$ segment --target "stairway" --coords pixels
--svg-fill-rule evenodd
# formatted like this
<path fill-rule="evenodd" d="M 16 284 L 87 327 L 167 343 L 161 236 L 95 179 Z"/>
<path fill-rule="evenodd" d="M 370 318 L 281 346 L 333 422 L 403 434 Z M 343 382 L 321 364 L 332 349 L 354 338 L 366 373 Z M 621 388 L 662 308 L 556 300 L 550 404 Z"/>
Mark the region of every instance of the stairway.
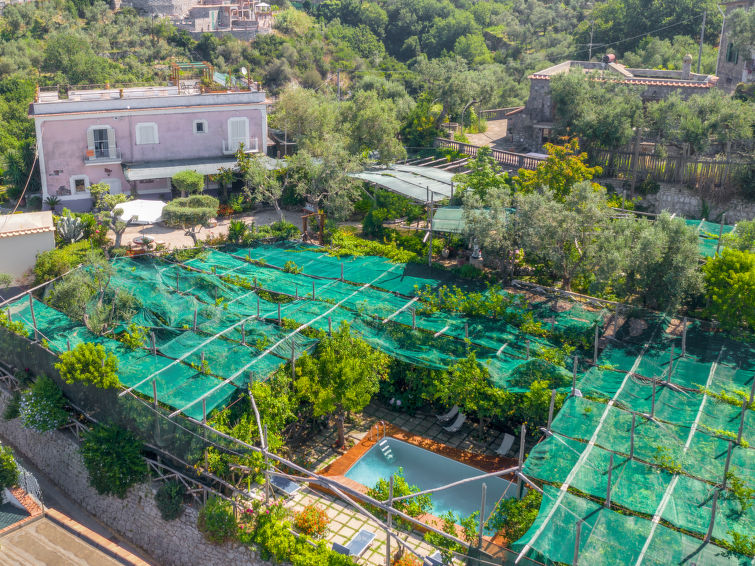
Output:
<path fill-rule="evenodd" d="M 377 443 L 383 455 L 388 462 L 392 462 L 395 458 L 389 445 L 386 439 L 384 438 Z"/>

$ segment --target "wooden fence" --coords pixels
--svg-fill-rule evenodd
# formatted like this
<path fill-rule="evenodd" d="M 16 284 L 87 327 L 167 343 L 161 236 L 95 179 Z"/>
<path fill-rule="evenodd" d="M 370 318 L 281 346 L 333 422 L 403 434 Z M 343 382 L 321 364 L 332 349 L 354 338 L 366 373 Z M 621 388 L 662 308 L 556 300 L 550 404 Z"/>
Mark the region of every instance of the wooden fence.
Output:
<path fill-rule="evenodd" d="M 539 164 L 546 160 L 545 158 L 532 156 L 491 148 L 492 157 L 505 169 L 516 171 L 522 168 L 532 170 L 536 169 Z M 434 147 L 452 149 L 464 154 L 475 157 L 480 147 L 442 138 L 435 138 Z"/>
<path fill-rule="evenodd" d="M 631 178 L 633 175 L 638 182 L 648 178 L 658 182 L 681 184 L 701 189 L 716 189 L 732 184 L 749 168 L 755 166 L 752 162 L 735 161 L 724 159 L 692 159 L 683 156 L 666 158 L 642 153 L 637 155 L 637 163 L 633 163 L 633 152 L 598 149 L 588 151 L 591 165 L 599 165 L 603 170 L 603 176 Z"/>

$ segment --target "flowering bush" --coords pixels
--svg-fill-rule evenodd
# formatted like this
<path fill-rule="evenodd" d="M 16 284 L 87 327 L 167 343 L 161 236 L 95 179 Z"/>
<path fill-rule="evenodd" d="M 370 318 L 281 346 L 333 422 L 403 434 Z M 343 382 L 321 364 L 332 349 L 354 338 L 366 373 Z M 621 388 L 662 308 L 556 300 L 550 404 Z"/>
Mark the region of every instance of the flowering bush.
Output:
<path fill-rule="evenodd" d="M 227 217 L 233 215 L 236 211 L 234 207 L 226 204 L 221 204 L 218 208 L 218 213 L 217 211 L 218 216 L 223 217 Z"/>
<path fill-rule="evenodd" d="M 327 530 L 329 519 L 324 509 L 314 504 L 310 504 L 301 511 L 295 514 L 294 519 L 294 527 L 299 531 L 307 535 L 318 538 L 324 536 Z"/>
<path fill-rule="evenodd" d="M 20 395 L 18 407 L 23 426 L 42 432 L 58 429 L 68 421 L 68 414 L 65 409 L 65 401 L 59 387 L 48 377 L 43 375 L 38 378 L 31 388 Z"/>
<path fill-rule="evenodd" d="M 236 537 L 238 530 L 236 520 L 232 506 L 230 503 L 218 497 L 212 496 L 206 503 L 204 507 L 200 510 L 198 518 L 198 528 L 204 535 L 206 539 L 215 544 L 221 544 Z"/>
<path fill-rule="evenodd" d="M 392 566 L 422 566 L 422 562 L 417 557 L 410 553 L 406 552 L 398 558 L 394 558 L 392 562 Z"/>

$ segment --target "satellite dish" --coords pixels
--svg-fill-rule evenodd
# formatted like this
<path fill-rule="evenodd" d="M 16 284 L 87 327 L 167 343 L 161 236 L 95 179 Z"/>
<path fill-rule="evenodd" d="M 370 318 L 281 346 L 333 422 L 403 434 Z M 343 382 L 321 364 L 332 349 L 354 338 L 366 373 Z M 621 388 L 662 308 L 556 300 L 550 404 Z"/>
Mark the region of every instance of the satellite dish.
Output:
<path fill-rule="evenodd" d="M 240 70 L 242 75 L 246 76 L 247 74 L 247 68 L 242 66 Z"/>

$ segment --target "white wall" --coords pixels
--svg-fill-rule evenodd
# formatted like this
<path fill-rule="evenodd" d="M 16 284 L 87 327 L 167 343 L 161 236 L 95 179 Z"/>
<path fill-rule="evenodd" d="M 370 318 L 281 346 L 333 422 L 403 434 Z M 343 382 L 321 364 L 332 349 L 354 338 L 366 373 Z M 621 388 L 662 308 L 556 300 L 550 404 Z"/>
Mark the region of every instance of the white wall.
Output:
<path fill-rule="evenodd" d="M 0 238 L 0 273 L 6 273 L 11 275 L 17 280 L 21 277 L 35 265 L 37 253 L 50 250 L 55 247 L 54 232 L 49 232 L 29 234 Z"/>

